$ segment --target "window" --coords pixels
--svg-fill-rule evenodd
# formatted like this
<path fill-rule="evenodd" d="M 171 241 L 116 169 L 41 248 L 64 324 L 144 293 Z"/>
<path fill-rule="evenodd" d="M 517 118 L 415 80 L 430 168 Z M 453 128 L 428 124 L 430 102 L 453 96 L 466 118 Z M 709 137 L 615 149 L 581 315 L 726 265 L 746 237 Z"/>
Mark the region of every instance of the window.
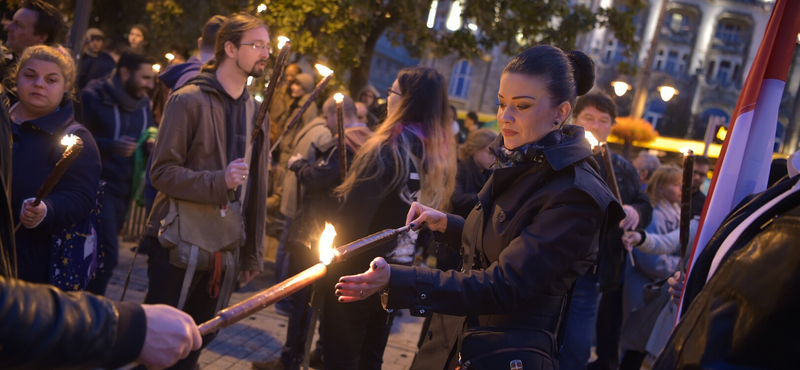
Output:
<path fill-rule="evenodd" d="M 707 80 L 711 80 L 712 78 L 715 65 L 715 61 L 711 61 L 706 72 L 707 74 L 706 76 Z"/>
<path fill-rule="evenodd" d="M 462 10 L 462 7 L 459 1 L 453 1 L 446 23 L 447 30 L 455 31 L 461 28 L 462 24 L 461 14 Z"/>
<path fill-rule="evenodd" d="M 427 22 L 427 27 L 431 29 L 435 27 L 437 11 L 438 9 L 438 0 L 433 0 L 429 11 Z"/>
<path fill-rule="evenodd" d="M 684 30 L 684 27 L 689 19 L 678 13 L 672 13 L 669 22 L 669 27 L 674 33 L 678 33 Z"/>
<path fill-rule="evenodd" d="M 473 66 L 468 60 L 463 60 L 456 63 L 451 74 L 449 90 L 448 94 L 452 97 L 467 100 L 473 71 Z"/>
<path fill-rule="evenodd" d="M 658 97 L 650 101 L 646 112 L 644 117 L 655 129 L 663 119 L 667 108 L 667 103 L 662 100 Z"/>
<path fill-rule="evenodd" d="M 670 51 L 667 56 L 665 66 L 665 72 L 669 73 L 670 74 L 675 74 L 677 69 L 678 61 L 678 55 L 677 51 Z"/>
<path fill-rule="evenodd" d="M 742 27 L 740 25 L 724 20 L 719 22 L 716 30 L 715 37 L 723 42 L 736 43 L 740 42 L 741 38 Z"/>
<path fill-rule="evenodd" d="M 740 64 L 736 64 L 734 68 L 733 77 L 732 76 L 733 81 L 738 81 L 740 77 L 741 70 L 741 66 Z"/>
<path fill-rule="evenodd" d="M 730 62 L 726 61 L 724 61 L 720 63 L 716 77 L 717 80 L 722 83 L 728 82 L 730 78 L 732 71 L 731 72 L 732 67 Z"/>

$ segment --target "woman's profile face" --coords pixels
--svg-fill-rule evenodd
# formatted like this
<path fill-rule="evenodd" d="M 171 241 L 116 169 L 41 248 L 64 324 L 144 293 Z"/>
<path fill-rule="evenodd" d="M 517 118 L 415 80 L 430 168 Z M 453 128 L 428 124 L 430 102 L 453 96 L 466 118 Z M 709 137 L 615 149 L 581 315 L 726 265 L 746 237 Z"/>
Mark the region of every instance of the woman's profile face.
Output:
<path fill-rule="evenodd" d="M 403 93 L 400 88 L 399 81 L 395 80 L 390 89 L 387 96 L 387 113 L 390 115 L 395 111 L 400 104 L 402 98 L 399 94 Z"/>
<path fill-rule="evenodd" d="M 504 73 L 501 78 L 498 96 L 498 107 L 497 118 L 504 140 L 504 144 L 507 149 L 514 149 L 526 144 L 537 142 L 559 127 L 555 123 L 557 119 L 560 124 L 569 112 L 569 103 L 565 102 L 561 104 L 554 105 L 546 88 L 544 78 L 515 73 Z"/>
<path fill-rule="evenodd" d="M 17 84 L 18 94 L 21 104 L 32 110 L 43 112 L 51 112 L 60 104 L 66 90 L 66 83 L 61 69 L 56 63 L 34 59 L 29 59 L 20 69 L 17 78 Z"/>

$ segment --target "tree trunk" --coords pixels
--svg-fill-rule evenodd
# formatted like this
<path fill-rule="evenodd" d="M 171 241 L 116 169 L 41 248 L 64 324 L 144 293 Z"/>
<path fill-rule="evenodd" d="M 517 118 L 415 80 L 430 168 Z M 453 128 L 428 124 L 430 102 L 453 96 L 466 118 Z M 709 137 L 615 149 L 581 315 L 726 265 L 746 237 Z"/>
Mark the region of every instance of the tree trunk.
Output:
<path fill-rule="evenodd" d="M 353 68 L 351 72 L 349 88 L 351 97 L 357 102 L 359 98 L 357 95 L 363 87 L 365 87 L 368 83 L 369 75 L 372 59 L 376 46 L 377 42 L 383 33 L 387 26 L 387 23 L 381 22 L 373 27 L 371 32 L 364 45 L 364 51 L 360 58 L 358 66 Z"/>

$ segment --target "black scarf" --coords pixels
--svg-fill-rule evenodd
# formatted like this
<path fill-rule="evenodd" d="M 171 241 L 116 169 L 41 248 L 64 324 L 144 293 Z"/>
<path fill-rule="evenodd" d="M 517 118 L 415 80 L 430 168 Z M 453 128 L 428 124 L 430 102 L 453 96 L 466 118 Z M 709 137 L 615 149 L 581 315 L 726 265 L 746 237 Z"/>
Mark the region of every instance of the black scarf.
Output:
<path fill-rule="evenodd" d="M 496 168 L 503 168 L 515 166 L 535 161 L 540 162 L 544 159 L 544 150 L 557 146 L 562 143 L 565 137 L 561 128 L 551 132 L 537 142 L 525 144 L 520 147 L 513 149 L 507 149 L 504 145 L 503 135 L 499 135 L 497 140 L 490 145 L 490 151 L 494 154 L 497 159 Z"/>

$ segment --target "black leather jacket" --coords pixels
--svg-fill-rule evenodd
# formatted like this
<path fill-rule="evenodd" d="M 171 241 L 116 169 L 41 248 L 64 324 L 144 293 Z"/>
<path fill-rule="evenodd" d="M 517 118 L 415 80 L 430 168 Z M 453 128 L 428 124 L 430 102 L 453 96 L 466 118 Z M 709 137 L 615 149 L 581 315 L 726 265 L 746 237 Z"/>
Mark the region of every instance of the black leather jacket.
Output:
<path fill-rule="evenodd" d="M 11 171 L 11 140 L 8 116 L 4 105 L 0 104 L 0 183 L 2 190 L 0 197 L 0 369 L 6 370 L 21 369 L 69 369 L 116 368 L 136 359 L 143 348 L 146 331 L 146 319 L 143 309 L 136 303 L 114 303 L 109 300 L 86 293 L 66 293 L 46 285 L 30 284 L 16 280 L 13 227 L 8 189 Z"/>

